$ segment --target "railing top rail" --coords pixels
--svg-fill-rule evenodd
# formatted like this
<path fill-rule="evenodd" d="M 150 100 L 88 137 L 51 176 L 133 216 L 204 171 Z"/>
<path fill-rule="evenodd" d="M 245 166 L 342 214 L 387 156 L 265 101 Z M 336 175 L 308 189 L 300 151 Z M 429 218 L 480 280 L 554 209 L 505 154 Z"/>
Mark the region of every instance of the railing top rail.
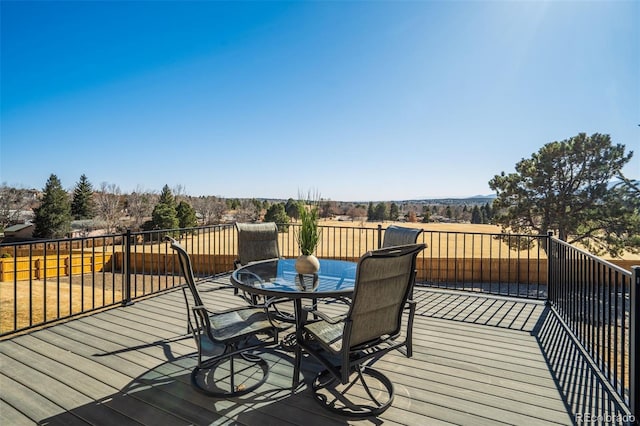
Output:
<path fill-rule="evenodd" d="M 545 235 L 519 234 L 508 234 L 496 232 L 460 231 L 429 229 L 419 228 L 417 229 L 423 229 L 424 233 L 454 234 L 479 235 L 487 235 L 499 237 L 515 237 L 538 238 L 546 239 L 549 236 Z M 347 229 L 354 229 L 376 231 L 379 229 L 376 227 L 340 225 L 324 225 L 320 222 L 319 227 L 324 228 Z M 299 223 L 293 222 L 287 225 L 294 226 L 299 225 Z M 381 227 L 382 230 L 386 230 L 391 224 L 386 227 Z"/>
<path fill-rule="evenodd" d="M 52 239 L 46 238 L 39 238 L 27 239 L 20 241 L 4 242 L 0 242 L 0 247 L 9 247 L 30 245 L 63 243 L 67 244 L 79 241 L 94 240 L 106 239 L 113 238 L 119 238 L 124 235 L 121 233 L 117 233 L 113 234 L 108 234 L 91 236 L 87 236 L 65 237 Z"/>
<path fill-rule="evenodd" d="M 593 261 L 601 264 L 617 272 L 625 275 L 630 279 L 632 275 L 632 272 L 614 264 L 608 261 L 590 253 L 585 250 L 576 247 L 570 244 L 555 237 L 551 236 L 551 241 L 573 251 L 577 252 Z"/>
<path fill-rule="evenodd" d="M 206 229 L 225 228 L 232 228 L 235 226 L 232 224 L 219 224 L 215 225 L 206 225 L 193 227 L 181 228 L 178 229 L 180 231 L 186 232 Z M 176 232 L 176 229 L 167 228 L 169 229 L 159 229 L 147 230 L 131 231 L 132 236 L 133 235 L 158 234 Z M 116 234 L 120 236 L 124 234 Z"/>

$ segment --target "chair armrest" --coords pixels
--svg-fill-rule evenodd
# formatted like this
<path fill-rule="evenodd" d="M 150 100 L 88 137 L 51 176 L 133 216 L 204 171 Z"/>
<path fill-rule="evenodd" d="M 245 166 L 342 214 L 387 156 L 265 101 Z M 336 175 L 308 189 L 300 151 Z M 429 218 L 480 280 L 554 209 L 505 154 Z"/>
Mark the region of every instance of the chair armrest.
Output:
<path fill-rule="evenodd" d="M 305 307 L 303 307 L 303 310 L 314 315 L 331 324 L 336 324 L 343 321 L 346 317 L 346 315 L 340 315 L 336 317 L 330 317 L 324 313 L 320 311 L 316 310 L 309 306 Z"/>

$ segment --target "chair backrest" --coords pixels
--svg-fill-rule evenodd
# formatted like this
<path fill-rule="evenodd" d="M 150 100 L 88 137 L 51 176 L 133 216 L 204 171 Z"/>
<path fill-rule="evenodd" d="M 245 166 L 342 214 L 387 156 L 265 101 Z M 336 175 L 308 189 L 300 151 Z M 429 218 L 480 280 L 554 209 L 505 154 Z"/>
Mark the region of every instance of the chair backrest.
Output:
<path fill-rule="evenodd" d="M 208 315 L 204 314 L 205 311 L 198 311 L 200 318 L 193 318 L 191 310 L 194 306 L 203 306 L 203 302 L 197 289 L 191 261 L 190 257 L 184 248 L 174 239 L 170 237 L 165 237 L 171 244 L 171 248 L 177 253 L 181 271 L 183 276 L 186 281 L 186 286 L 189 290 L 189 294 L 191 297 L 191 303 L 190 301 L 187 292 L 183 286 L 183 291 L 187 310 L 188 320 L 192 330 L 199 330 L 205 327 L 210 328 L 210 323 Z"/>
<path fill-rule="evenodd" d="M 236 227 L 238 232 L 238 264 L 245 265 L 251 262 L 263 260 L 279 258 L 278 237 L 277 225 L 273 222 L 267 222 L 263 223 L 236 223 Z"/>
<path fill-rule="evenodd" d="M 418 253 L 427 247 L 423 244 L 410 244 L 367 252 L 360 259 L 358 263 L 353 298 L 346 321 L 350 328 L 350 332 L 344 334 L 347 339 L 343 344 L 350 348 L 369 342 L 374 341 L 385 335 L 397 335 L 400 331 L 403 309 L 410 293 L 416 266 L 416 260 Z"/>
<path fill-rule="evenodd" d="M 415 244 L 420 233 L 424 232 L 422 229 L 414 228 L 403 227 L 392 225 L 385 230 L 383 241 L 381 248 L 403 245 Z"/>

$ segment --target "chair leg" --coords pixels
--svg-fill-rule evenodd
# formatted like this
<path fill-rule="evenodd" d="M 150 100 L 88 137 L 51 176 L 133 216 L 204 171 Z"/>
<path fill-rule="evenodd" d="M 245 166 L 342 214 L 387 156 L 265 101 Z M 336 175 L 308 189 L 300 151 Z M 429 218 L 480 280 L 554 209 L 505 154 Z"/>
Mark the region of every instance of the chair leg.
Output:
<path fill-rule="evenodd" d="M 292 393 L 297 388 L 300 382 L 299 378 L 301 367 L 301 363 L 302 351 L 300 347 L 296 344 L 294 351 L 295 351 L 294 362 L 294 367 L 292 381 Z"/>
<path fill-rule="evenodd" d="M 256 389 L 266 382 L 269 374 L 269 366 L 265 359 L 257 355 L 241 353 L 209 360 L 194 368 L 191 374 L 191 382 L 196 390 L 208 396 L 222 398 L 236 397 L 244 395 Z M 258 368 L 261 372 L 260 376 L 255 373 L 250 373 L 236 386 L 236 380 L 235 361 L 247 361 L 242 364 L 248 364 L 247 368 Z M 216 377 L 216 371 L 223 376 L 229 376 L 228 390 L 222 388 L 223 384 Z M 227 361 L 229 367 L 227 372 L 223 364 Z M 251 384 L 244 383 L 250 380 Z"/>
<path fill-rule="evenodd" d="M 327 370 L 320 372 L 313 381 L 312 388 L 315 400 L 324 408 L 334 413 L 351 418 L 362 418 L 379 415 L 390 407 L 394 398 L 394 388 L 392 382 L 381 372 L 365 365 L 357 369 L 350 383 L 344 384 Z M 361 386 L 373 404 L 352 403 L 348 392 L 356 386 Z M 378 382 L 378 386 L 373 387 L 367 383 L 367 379 L 373 379 Z M 375 395 L 371 388 L 379 389 Z"/>

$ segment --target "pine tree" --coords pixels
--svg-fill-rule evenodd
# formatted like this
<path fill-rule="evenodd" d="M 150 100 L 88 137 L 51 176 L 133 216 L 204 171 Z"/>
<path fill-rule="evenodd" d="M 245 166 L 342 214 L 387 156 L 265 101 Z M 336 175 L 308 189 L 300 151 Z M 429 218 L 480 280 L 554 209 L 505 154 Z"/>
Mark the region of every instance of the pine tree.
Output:
<path fill-rule="evenodd" d="M 528 159 L 523 159 L 516 164 L 515 173 L 507 174 L 503 172 L 489 181 L 489 187 L 497 193 L 497 197 L 493 202 L 493 223 L 499 224 L 506 233 L 546 235 L 547 231 L 553 231 L 557 238 L 571 244 L 578 244 L 592 253 L 598 255 L 606 252 L 614 258 L 625 252 L 640 253 L 640 240 L 635 236 L 640 235 L 640 214 L 633 204 L 625 201 L 636 199 L 637 195 L 627 185 L 611 184 L 614 178 L 621 179 L 623 169 L 633 156 L 633 151 L 626 152 L 623 144 L 613 144 L 610 135 L 596 133 L 590 136 L 583 132 L 569 139 L 547 143 Z M 518 249 L 520 242 L 512 239 Z"/>
<path fill-rule="evenodd" d="M 374 210 L 374 214 L 375 220 L 384 221 L 387 217 L 387 208 L 385 203 L 379 202 L 376 206 Z"/>
<path fill-rule="evenodd" d="M 71 211 L 73 218 L 77 220 L 90 219 L 95 216 L 95 204 L 93 196 L 93 189 L 92 185 L 87 179 L 86 175 L 82 174 L 74 190 L 73 199 L 71 205 Z"/>
<path fill-rule="evenodd" d="M 197 226 L 197 221 L 196 212 L 194 208 L 190 204 L 185 201 L 180 201 L 176 208 L 176 212 L 180 228 L 191 228 Z"/>
<path fill-rule="evenodd" d="M 267 210 L 264 219 L 265 222 L 275 222 L 278 226 L 278 232 L 287 232 L 288 230 L 289 217 L 286 212 L 284 203 L 277 203 L 270 206 Z M 299 208 L 295 210 L 299 213 Z"/>
<path fill-rule="evenodd" d="M 483 223 L 491 223 L 491 220 L 493 216 L 493 213 L 491 205 L 487 202 L 483 207 L 483 215 L 484 219 L 485 219 Z"/>
<path fill-rule="evenodd" d="M 179 221 L 177 217 L 176 204 L 175 198 L 167 184 L 162 189 L 158 203 L 154 208 L 152 214 L 152 223 L 153 229 L 175 229 L 179 227 Z"/>
<path fill-rule="evenodd" d="M 368 221 L 372 221 L 375 220 L 375 214 L 372 202 L 369 202 L 367 212 L 367 217 Z"/>
<path fill-rule="evenodd" d="M 55 174 L 51 174 L 43 190 L 43 196 L 41 205 L 34 210 L 35 215 L 34 219 L 35 227 L 33 237 L 46 238 L 59 238 L 67 236 L 70 232 L 71 216 L 71 207 L 68 194 L 62 187 L 61 182 Z"/>
<path fill-rule="evenodd" d="M 479 224 L 483 223 L 483 220 L 481 212 L 477 205 L 473 207 L 471 221 L 472 224 Z"/>
<path fill-rule="evenodd" d="M 289 217 L 296 220 L 298 219 L 300 215 L 299 210 L 299 203 L 295 201 L 291 198 L 289 198 L 285 206 L 285 211 L 288 217 Z"/>
<path fill-rule="evenodd" d="M 390 204 L 389 218 L 391 221 L 395 221 L 398 219 L 399 213 L 399 208 L 397 204 L 393 202 Z"/>

